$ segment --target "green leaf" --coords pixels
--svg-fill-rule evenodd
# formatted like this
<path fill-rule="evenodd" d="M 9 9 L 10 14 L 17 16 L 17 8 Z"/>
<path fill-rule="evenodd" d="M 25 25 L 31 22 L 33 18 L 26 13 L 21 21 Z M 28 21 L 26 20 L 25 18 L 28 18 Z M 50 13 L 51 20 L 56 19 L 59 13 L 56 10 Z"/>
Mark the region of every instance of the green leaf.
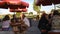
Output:
<path fill-rule="evenodd" d="M 34 0 L 33 7 L 33 9 L 37 12 L 39 12 L 41 7 L 42 6 L 37 6 L 35 5 L 36 1 L 37 0 Z"/>

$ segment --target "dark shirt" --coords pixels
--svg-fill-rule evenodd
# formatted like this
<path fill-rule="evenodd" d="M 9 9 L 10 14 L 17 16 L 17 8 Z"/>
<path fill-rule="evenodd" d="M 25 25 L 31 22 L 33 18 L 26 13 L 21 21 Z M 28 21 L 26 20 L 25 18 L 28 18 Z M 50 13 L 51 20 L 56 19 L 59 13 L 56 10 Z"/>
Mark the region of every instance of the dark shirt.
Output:
<path fill-rule="evenodd" d="M 48 20 L 45 18 L 41 18 L 39 21 L 38 28 L 41 29 L 47 29 Z"/>

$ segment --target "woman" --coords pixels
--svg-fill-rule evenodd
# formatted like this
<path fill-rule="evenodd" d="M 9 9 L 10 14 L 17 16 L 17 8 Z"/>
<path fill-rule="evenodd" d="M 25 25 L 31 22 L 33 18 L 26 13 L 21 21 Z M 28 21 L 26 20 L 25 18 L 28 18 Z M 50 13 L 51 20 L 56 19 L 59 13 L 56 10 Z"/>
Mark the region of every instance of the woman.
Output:
<path fill-rule="evenodd" d="M 10 26 L 10 22 L 11 24 L 9 16 L 7 15 L 3 18 L 2 29 L 4 31 L 8 31 Z"/>
<path fill-rule="evenodd" d="M 52 22 L 53 12 L 52 12 L 48 15 L 49 23 L 49 31 L 51 31 L 52 27 Z"/>
<path fill-rule="evenodd" d="M 23 14 L 22 13 L 21 20 L 21 24 L 22 22 L 21 27 L 21 33 L 23 33 L 24 34 L 26 30 L 30 27 L 30 23 L 28 18 Z"/>
<path fill-rule="evenodd" d="M 18 21 L 19 21 L 15 14 L 14 14 L 12 19 L 11 20 L 10 26 L 11 25 L 14 32 L 14 34 L 18 34 L 19 30 L 18 29 Z"/>
<path fill-rule="evenodd" d="M 31 27 L 27 30 L 25 34 L 41 34 L 41 33 L 38 28 L 38 25 L 39 21 L 38 19 L 37 21 L 35 16 L 31 21 Z"/>
<path fill-rule="evenodd" d="M 48 19 L 48 15 L 45 13 L 43 13 L 40 20 L 39 21 L 38 28 L 40 29 L 41 33 L 42 34 L 48 34 L 48 23 L 49 23 Z"/>
<path fill-rule="evenodd" d="M 30 27 L 30 23 L 28 18 L 23 14 L 22 17 L 22 19 L 28 27 Z"/>
<path fill-rule="evenodd" d="M 54 10 L 52 20 L 52 30 L 59 30 L 60 28 L 60 16 L 58 10 Z"/>

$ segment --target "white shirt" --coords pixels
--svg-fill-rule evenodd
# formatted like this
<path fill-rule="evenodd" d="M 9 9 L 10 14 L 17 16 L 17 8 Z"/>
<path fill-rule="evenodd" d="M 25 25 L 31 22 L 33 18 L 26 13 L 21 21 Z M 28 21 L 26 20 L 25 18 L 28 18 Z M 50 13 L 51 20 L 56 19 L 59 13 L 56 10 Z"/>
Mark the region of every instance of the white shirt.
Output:
<path fill-rule="evenodd" d="M 11 22 L 9 21 L 11 20 L 5 20 L 7 21 L 3 21 L 2 26 L 2 28 L 8 28 L 9 27 Z"/>
<path fill-rule="evenodd" d="M 28 27 L 30 27 L 30 23 L 28 19 L 28 18 L 25 17 L 23 20 Z"/>

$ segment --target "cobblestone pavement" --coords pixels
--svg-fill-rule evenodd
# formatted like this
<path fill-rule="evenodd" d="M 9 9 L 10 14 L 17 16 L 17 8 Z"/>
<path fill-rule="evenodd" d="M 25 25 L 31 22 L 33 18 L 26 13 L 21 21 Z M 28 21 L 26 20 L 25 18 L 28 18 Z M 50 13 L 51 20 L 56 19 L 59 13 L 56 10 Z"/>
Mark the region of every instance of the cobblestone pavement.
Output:
<path fill-rule="evenodd" d="M 12 31 L 0 31 L 0 34 L 14 34 L 14 32 Z M 23 33 L 17 33 L 20 34 L 25 34 Z"/>
<path fill-rule="evenodd" d="M 0 31 L 0 34 L 15 34 L 11 31 Z"/>

